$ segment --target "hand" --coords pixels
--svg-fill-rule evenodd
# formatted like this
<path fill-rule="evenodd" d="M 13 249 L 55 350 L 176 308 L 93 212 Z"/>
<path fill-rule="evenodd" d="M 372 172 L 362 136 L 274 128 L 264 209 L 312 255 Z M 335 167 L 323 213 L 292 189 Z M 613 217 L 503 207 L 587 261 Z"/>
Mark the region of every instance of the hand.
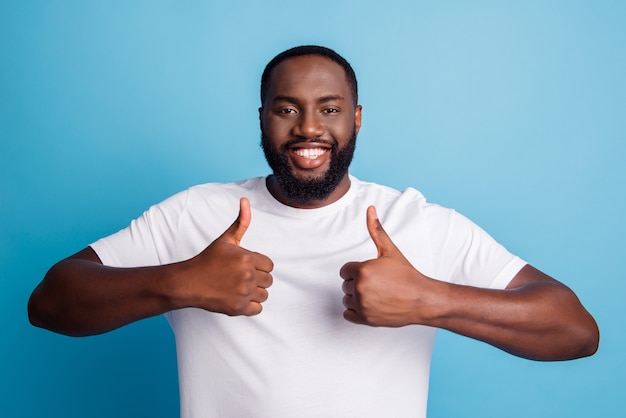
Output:
<path fill-rule="evenodd" d="M 342 288 L 344 293 L 343 303 L 345 307 L 344 318 L 355 323 L 376 326 L 397 327 L 415 323 L 422 323 L 421 315 L 427 312 L 424 295 L 432 294 L 431 287 L 435 281 L 423 275 L 411 265 L 384 230 L 378 218 L 374 207 L 370 206 L 367 211 L 367 227 L 370 235 L 378 251 L 378 258 L 361 262 L 349 262 L 341 268 L 340 275 L 344 280 Z"/>
<path fill-rule="evenodd" d="M 220 236 L 198 255 L 185 262 L 182 277 L 186 293 L 187 306 L 192 306 L 233 316 L 238 315 L 258 315 L 262 310 L 262 303 L 266 301 L 268 297 L 267 288 L 271 286 L 273 280 L 270 273 L 273 268 L 273 262 L 266 256 L 260 253 L 252 252 L 240 247 L 240 243 L 251 221 L 251 212 L 249 200 L 241 197 L 239 215 L 232 225 Z"/>

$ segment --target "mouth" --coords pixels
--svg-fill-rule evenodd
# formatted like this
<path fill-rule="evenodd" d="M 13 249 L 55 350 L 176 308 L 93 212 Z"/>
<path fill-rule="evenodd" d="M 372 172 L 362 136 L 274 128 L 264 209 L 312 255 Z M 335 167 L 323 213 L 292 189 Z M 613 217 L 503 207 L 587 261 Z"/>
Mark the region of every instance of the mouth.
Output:
<path fill-rule="evenodd" d="M 312 170 L 323 166 L 329 159 L 332 149 L 332 145 L 318 142 L 309 142 L 303 143 L 295 144 L 287 148 L 292 164 L 297 168 L 305 170 Z"/>

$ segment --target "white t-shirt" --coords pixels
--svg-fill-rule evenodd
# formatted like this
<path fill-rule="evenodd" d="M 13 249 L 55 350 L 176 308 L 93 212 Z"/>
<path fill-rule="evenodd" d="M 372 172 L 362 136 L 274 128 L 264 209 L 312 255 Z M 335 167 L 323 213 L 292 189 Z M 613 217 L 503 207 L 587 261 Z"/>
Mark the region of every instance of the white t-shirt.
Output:
<path fill-rule="evenodd" d="M 252 317 L 233 317 L 192 308 L 178 310 L 166 314 L 176 336 L 182 417 L 426 417 L 430 360 L 436 329 L 418 325 L 398 328 L 377 328 L 349 323 L 343 319 L 341 266 L 350 261 L 362 261 L 376 257 L 377 253 L 366 227 L 366 207 L 374 204 L 384 228 L 412 265 L 429 277 L 460 284 L 490 288 L 504 288 L 526 263 L 502 247 L 480 228 L 454 211 L 427 202 L 417 190 L 409 189 L 402 192 L 351 177 L 351 188 L 339 201 L 318 209 L 298 209 L 281 204 L 268 193 L 264 177 L 231 184 L 206 184 L 190 188 L 151 208 L 127 228 L 91 245 L 105 265 L 127 267 L 167 264 L 191 258 L 200 252 L 232 224 L 238 213 L 240 197 L 246 196 L 251 202 L 252 222 L 241 243 L 242 247 L 265 254 L 274 261 L 273 280 L 262 314 Z"/>

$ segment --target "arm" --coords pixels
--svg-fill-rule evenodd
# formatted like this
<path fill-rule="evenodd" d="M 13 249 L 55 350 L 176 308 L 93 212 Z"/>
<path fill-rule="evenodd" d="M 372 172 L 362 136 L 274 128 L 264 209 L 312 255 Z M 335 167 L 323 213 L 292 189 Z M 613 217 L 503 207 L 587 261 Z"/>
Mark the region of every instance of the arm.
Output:
<path fill-rule="evenodd" d="M 251 220 L 250 206 L 247 199 L 241 199 L 239 217 L 225 232 L 198 255 L 186 261 L 161 266 L 130 268 L 115 268 L 102 265 L 96 253 L 89 247 L 53 266 L 33 292 L 28 303 L 29 319 L 33 325 L 68 335 L 79 336 L 103 333 L 144 318 L 186 307 L 195 307 L 231 315 L 256 315 L 262 311 L 261 303 L 269 297 L 266 288 L 272 284 L 272 261 L 264 255 L 246 250 L 238 246 Z"/>
<path fill-rule="evenodd" d="M 375 209 L 370 207 L 367 216 L 368 229 L 378 250 L 378 258 L 359 263 L 347 263 L 341 270 L 344 294 L 345 318 L 352 322 L 377 326 L 402 326 L 410 324 L 419 324 L 442 328 L 466 336 L 486 342 L 517 356 L 538 360 L 564 360 L 592 355 L 598 349 L 599 333 L 596 323 L 569 288 L 529 265 L 525 266 L 514 278 L 505 290 L 485 289 L 442 282 L 426 277 L 414 268 L 393 243 L 376 217 Z"/>

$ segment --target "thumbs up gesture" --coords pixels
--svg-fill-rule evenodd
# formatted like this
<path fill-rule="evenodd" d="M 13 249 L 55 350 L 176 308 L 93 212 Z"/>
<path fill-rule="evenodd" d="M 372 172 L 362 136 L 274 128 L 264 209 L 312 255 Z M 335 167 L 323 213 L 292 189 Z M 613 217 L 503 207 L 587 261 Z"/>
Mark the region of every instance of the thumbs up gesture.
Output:
<path fill-rule="evenodd" d="M 256 315 L 262 311 L 262 303 L 268 299 L 267 288 L 271 286 L 273 280 L 270 273 L 273 269 L 273 262 L 265 255 L 241 248 L 240 243 L 251 221 L 251 212 L 249 200 L 242 197 L 238 217 L 226 231 L 199 254 L 181 264 L 179 284 L 183 292 L 184 306 L 196 307 L 233 316 L 238 315 Z"/>
<path fill-rule="evenodd" d="M 425 295 L 433 294 L 427 288 L 435 281 L 423 275 L 413 267 L 396 246 L 383 228 L 377 216 L 375 208 L 371 205 L 367 211 L 367 227 L 378 253 L 377 258 L 361 262 L 349 262 L 341 268 L 340 275 L 344 280 L 342 288 L 344 293 L 343 302 L 345 307 L 344 318 L 355 323 L 376 326 L 396 327 L 423 322 L 423 316 L 426 312 Z"/>

